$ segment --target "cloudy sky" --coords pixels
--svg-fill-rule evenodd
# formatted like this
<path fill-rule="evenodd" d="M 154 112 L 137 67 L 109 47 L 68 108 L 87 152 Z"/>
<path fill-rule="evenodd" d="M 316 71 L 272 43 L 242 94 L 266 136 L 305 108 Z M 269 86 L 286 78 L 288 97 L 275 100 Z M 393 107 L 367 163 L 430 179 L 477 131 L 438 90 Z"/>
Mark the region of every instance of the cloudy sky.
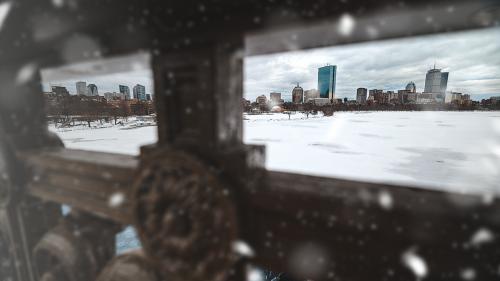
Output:
<path fill-rule="evenodd" d="M 458 91 L 471 94 L 474 99 L 479 99 L 492 95 L 500 95 L 500 27 L 488 29 L 438 35 L 414 37 L 407 39 L 390 40 L 292 52 L 245 58 L 245 73 L 244 92 L 247 99 L 255 100 L 256 96 L 276 91 L 281 92 L 284 99 L 289 100 L 295 83 L 299 82 L 305 90 L 317 88 L 317 68 L 328 64 L 337 65 L 337 97 L 341 98 L 346 97 L 353 98 L 358 87 L 394 90 L 403 89 L 409 81 L 415 81 L 418 91 L 423 91 L 426 71 L 436 63 L 437 67 L 449 72 L 448 90 Z M 134 55 L 90 62 L 53 69 L 42 70 L 43 90 L 49 90 L 51 85 L 65 85 L 72 94 L 76 93 L 75 82 L 80 80 L 96 84 L 101 95 L 105 92 L 117 92 L 119 84 L 127 85 L 131 88 L 136 84 L 146 85 L 146 93 L 153 93 L 153 83 L 148 54 L 140 53 Z"/>
<path fill-rule="evenodd" d="M 317 88 L 317 68 L 328 64 L 337 65 L 337 97 L 353 98 L 358 87 L 392 90 L 404 89 L 408 81 L 414 81 L 419 92 L 423 91 L 426 71 L 436 63 L 436 67 L 450 72 L 447 89 L 471 94 L 476 100 L 492 94 L 500 95 L 500 27 L 482 30 L 391 40 L 300 51 L 246 58 L 245 65 L 245 98 L 254 100 L 257 96 L 275 91 L 281 92 L 284 100 L 291 100 L 291 91 L 297 81 L 305 90 Z"/>
<path fill-rule="evenodd" d="M 51 85 L 65 86 L 71 94 L 76 94 L 76 81 L 87 81 L 87 85 L 92 83 L 97 85 L 99 94 L 101 96 L 106 92 L 119 92 L 119 85 L 126 85 L 130 87 L 131 96 L 134 85 L 139 84 L 146 86 L 146 93 L 153 93 L 153 85 L 152 72 L 150 68 L 150 56 L 146 53 L 139 53 L 131 55 L 104 59 L 69 65 L 57 68 L 47 69 L 42 70 L 41 73 L 44 91 L 49 91 Z"/>
<path fill-rule="evenodd" d="M 137 84 L 145 85 L 146 89 L 146 93 L 149 94 L 153 92 L 152 75 L 149 71 L 141 70 L 140 71 L 136 71 L 117 73 L 111 75 L 97 76 L 90 76 L 82 77 L 82 79 L 76 79 L 61 81 L 53 80 L 53 81 L 44 83 L 44 91 L 49 91 L 51 85 L 56 85 L 65 86 L 71 94 L 76 94 L 76 81 L 83 81 L 87 82 L 87 85 L 92 83 L 98 86 L 98 93 L 102 96 L 106 92 L 119 92 L 119 85 L 129 85 L 131 96 L 133 87 Z"/>

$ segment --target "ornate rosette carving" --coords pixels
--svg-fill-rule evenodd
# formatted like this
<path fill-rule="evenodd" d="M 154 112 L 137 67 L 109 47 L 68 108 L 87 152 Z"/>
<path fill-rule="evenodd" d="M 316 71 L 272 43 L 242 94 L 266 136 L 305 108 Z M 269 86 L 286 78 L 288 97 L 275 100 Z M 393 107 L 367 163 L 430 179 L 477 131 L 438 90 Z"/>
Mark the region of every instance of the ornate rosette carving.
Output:
<path fill-rule="evenodd" d="M 159 267 L 160 271 L 171 280 L 199 280 L 214 281 L 223 280 L 227 275 L 235 258 L 231 250 L 231 242 L 236 239 L 236 227 L 235 212 L 228 191 L 209 168 L 193 157 L 183 152 L 168 150 L 154 155 L 144 162 L 135 184 L 135 212 L 136 226 L 145 251 L 149 257 L 153 259 Z"/>

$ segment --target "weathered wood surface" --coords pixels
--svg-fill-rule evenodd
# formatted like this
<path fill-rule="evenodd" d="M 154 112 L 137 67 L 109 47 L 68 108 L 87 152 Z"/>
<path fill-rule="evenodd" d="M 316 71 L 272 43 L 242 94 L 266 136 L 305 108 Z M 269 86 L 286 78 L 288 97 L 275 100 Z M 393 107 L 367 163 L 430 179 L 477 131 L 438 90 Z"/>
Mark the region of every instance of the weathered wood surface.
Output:
<path fill-rule="evenodd" d="M 276 172 L 269 172 L 264 180 L 267 184 L 260 189 L 248 191 L 244 209 L 248 210 L 247 219 L 248 240 L 257 253 L 256 262 L 273 270 L 288 272 L 300 277 L 326 281 L 334 277 L 344 280 L 359 280 L 412 279 L 415 275 L 402 263 L 403 255 L 413 251 L 423 258 L 429 268 L 428 278 L 435 280 L 453 276 L 460 277 L 460 271 L 471 267 L 482 280 L 493 280 L 498 275 L 496 270 L 500 255 L 498 241 L 488 245 L 473 244 L 473 237 L 484 231 L 490 234 L 500 233 L 500 201 L 482 194 L 468 195 L 399 186 L 367 183 Z M 305 263 L 300 271 L 300 261 Z"/>
<path fill-rule="evenodd" d="M 29 193 L 42 199 L 63 204 L 106 218 L 125 224 L 131 223 L 130 196 L 132 182 L 138 166 L 138 161 L 135 157 L 117 154 L 65 149 L 50 149 L 40 151 L 24 152 L 20 155 L 24 160 L 31 173 L 27 188 Z"/>

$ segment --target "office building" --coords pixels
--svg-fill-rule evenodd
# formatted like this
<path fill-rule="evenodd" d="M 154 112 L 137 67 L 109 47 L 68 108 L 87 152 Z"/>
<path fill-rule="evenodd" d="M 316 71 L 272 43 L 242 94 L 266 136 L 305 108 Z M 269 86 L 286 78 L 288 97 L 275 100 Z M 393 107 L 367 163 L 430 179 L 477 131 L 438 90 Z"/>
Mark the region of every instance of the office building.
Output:
<path fill-rule="evenodd" d="M 69 92 L 66 87 L 60 86 L 51 86 L 52 92 L 56 94 L 56 96 L 68 96 L 70 95 Z"/>
<path fill-rule="evenodd" d="M 314 99 L 320 98 L 319 91 L 315 89 L 309 89 L 311 90 L 306 90 L 304 93 L 304 103 L 307 103 L 312 102 L 313 98 Z"/>
<path fill-rule="evenodd" d="M 263 105 L 267 104 L 267 97 L 264 95 L 260 95 L 262 96 L 258 96 L 256 99 L 256 103 L 260 104 L 258 105 Z"/>
<path fill-rule="evenodd" d="M 82 81 L 78 81 L 77 83 L 76 81 L 76 94 L 79 95 L 86 95 L 88 94 L 87 90 L 87 86 L 86 82 Z"/>
<path fill-rule="evenodd" d="M 119 85 L 119 92 L 123 94 L 124 94 L 126 100 L 129 100 L 130 98 L 130 88 L 128 86 L 124 85 Z"/>
<path fill-rule="evenodd" d="M 321 98 L 327 98 L 331 100 L 335 99 L 336 81 L 336 73 L 337 69 L 336 65 L 328 65 L 323 67 L 318 68 L 318 90 Z"/>
<path fill-rule="evenodd" d="M 138 100 L 145 101 L 146 99 L 145 86 L 138 84 L 136 84 L 133 88 L 133 98 Z"/>
<path fill-rule="evenodd" d="M 449 98 L 449 101 L 447 98 L 447 102 L 454 103 L 458 103 L 459 105 L 462 101 L 462 93 L 456 92 L 452 92 L 448 94 Z"/>
<path fill-rule="evenodd" d="M 87 96 L 98 96 L 98 89 L 96 85 L 94 84 L 89 84 L 87 87 Z"/>
<path fill-rule="evenodd" d="M 500 96 L 491 96 L 493 97 L 489 97 L 491 98 L 489 99 L 491 104 L 500 104 Z"/>
<path fill-rule="evenodd" d="M 441 72 L 441 70 L 434 67 L 434 68 L 429 70 L 426 75 L 425 85 L 424 89 L 424 93 L 430 93 L 439 94 L 443 96 L 444 97 L 447 86 L 449 72 Z"/>
<path fill-rule="evenodd" d="M 379 89 L 371 89 L 373 90 L 369 90 L 369 100 L 372 100 L 380 104 L 386 103 L 384 101 L 384 95 L 383 90 Z"/>
<path fill-rule="evenodd" d="M 303 103 L 303 99 L 304 91 L 302 87 L 301 88 L 297 82 L 297 86 L 293 88 L 292 93 L 292 102 L 296 104 L 298 104 Z"/>
<path fill-rule="evenodd" d="M 277 92 L 271 92 L 270 95 L 270 102 L 274 104 L 275 105 L 282 103 L 281 102 L 281 93 Z"/>
<path fill-rule="evenodd" d="M 104 97 L 107 101 L 114 100 L 127 100 L 126 95 L 124 93 L 110 92 L 106 92 L 105 94 L 104 92 Z"/>
<path fill-rule="evenodd" d="M 314 98 L 309 101 L 314 105 L 319 106 L 323 106 L 331 103 L 331 100 L 327 98 Z"/>
<path fill-rule="evenodd" d="M 366 103 L 367 97 L 367 89 L 365 88 L 358 88 L 357 90 L 356 97 L 356 101 L 358 104 L 362 104 Z"/>

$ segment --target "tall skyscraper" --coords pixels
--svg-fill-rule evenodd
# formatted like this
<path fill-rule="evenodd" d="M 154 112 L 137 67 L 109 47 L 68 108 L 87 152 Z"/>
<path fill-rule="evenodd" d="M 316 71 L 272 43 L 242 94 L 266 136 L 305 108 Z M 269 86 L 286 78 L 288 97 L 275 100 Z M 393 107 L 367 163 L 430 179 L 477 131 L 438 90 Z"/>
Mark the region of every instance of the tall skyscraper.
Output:
<path fill-rule="evenodd" d="M 426 75 L 425 85 L 424 90 L 425 93 L 431 93 L 444 95 L 447 87 L 448 77 L 449 73 L 447 72 L 441 72 L 441 69 L 436 69 L 434 65 L 434 68 L 429 70 Z"/>
<path fill-rule="evenodd" d="M 87 87 L 87 95 L 90 96 L 98 96 L 98 89 L 96 85 L 94 84 L 89 84 Z"/>
<path fill-rule="evenodd" d="M 138 84 L 136 84 L 133 88 L 133 95 L 134 99 L 140 100 L 145 102 L 146 98 L 145 86 Z"/>
<path fill-rule="evenodd" d="M 304 92 L 303 88 L 299 86 L 299 83 L 297 83 L 297 85 L 292 91 L 292 99 L 293 103 L 294 103 L 298 104 L 303 103 L 303 96 Z"/>
<path fill-rule="evenodd" d="M 362 104 L 366 103 L 367 97 L 367 89 L 365 88 L 358 88 L 357 90 L 356 99 L 357 103 Z"/>
<path fill-rule="evenodd" d="M 123 94 L 124 95 L 126 100 L 129 100 L 130 98 L 130 88 L 128 86 L 124 85 L 119 85 L 119 92 Z"/>
<path fill-rule="evenodd" d="M 79 95 L 87 95 L 87 87 L 86 82 L 82 81 L 78 81 L 77 83 L 76 81 L 76 94 Z"/>
<path fill-rule="evenodd" d="M 320 94 L 320 98 L 327 98 L 331 100 L 335 99 L 336 81 L 336 73 L 337 69 L 336 65 L 329 65 L 322 67 L 318 68 L 318 89 Z"/>

